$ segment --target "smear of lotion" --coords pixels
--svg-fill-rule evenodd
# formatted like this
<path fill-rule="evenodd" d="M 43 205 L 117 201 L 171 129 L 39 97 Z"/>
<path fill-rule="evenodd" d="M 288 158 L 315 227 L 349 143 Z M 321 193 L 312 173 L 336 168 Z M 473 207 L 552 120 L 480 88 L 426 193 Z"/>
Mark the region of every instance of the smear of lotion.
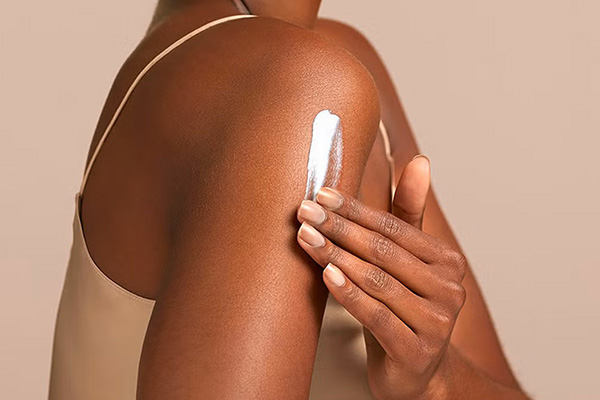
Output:
<path fill-rule="evenodd" d="M 305 196 L 306 199 L 314 200 L 319 189 L 324 186 L 335 187 L 340 179 L 341 171 L 343 150 L 342 133 L 339 116 L 332 113 L 328 110 L 323 110 L 317 114 L 313 122 L 312 137 L 307 166 L 308 173 Z"/>

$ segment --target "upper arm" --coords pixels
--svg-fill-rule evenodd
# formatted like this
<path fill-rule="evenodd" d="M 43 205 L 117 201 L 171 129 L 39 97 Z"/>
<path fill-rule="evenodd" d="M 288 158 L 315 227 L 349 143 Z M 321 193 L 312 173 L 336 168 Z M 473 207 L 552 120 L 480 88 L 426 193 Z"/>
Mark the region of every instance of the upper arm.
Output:
<path fill-rule="evenodd" d="M 146 335 L 140 367 L 138 397 L 144 399 L 198 396 L 223 399 L 307 399 L 321 320 L 327 293 L 321 281 L 319 268 L 301 251 L 295 240 L 297 225 L 294 212 L 304 196 L 307 177 L 307 160 L 314 116 L 326 108 L 340 117 L 343 131 L 343 161 L 338 187 L 356 194 L 367 158 L 376 133 L 379 113 L 376 90 L 367 72 L 350 56 L 310 36 L 300 35 L 282 50 L 270 48 L 268 65 L 253 65 L 261 62 L 252 58 L 239 75 L 228 77 L 228 87 L 236 87 L 228 99 L 218 92 L 212 93 L 214 113 L 194 115 L 193 99 L 205 99 L 207 86 L 190 85 L 185 94 L 164 90 L 177 111 L 167 113 L 168 126 L 178 127 L 170 154 L 176 154 L 170 191 L 172 224 L 167 270 Z"/>
<path fill-rule="evenodd" d="M 334 43 L 346 49 L 356 56 L 371 74 L 377 86 L 381 109 L 381 117 L 389 134 L 394 157 L 396 161 L 396 176 L 400 176 L 402 169 L 418 151 L 417 143 L 411 129 L 400 99 L 388 70 L 374 47 L 364 35 L 353 27 L 335 20 L 319 19 L 314 29 Z"/>
<path fill-rule="evenodd" d="M 402 105 L 391 78 L 383 62 L 367 39 L 352 27 L 332 20 L 320 20 L 316 27 L 318 31 L 327 36 L 330 40 L 352 52 L 368 69 L 376 82 L 379 94 L 383 119 L 389 132 L 396 162 L 396 176 L 400 176 L 401 171 L 411 158 L 418 153 L 417 144 L 404 112 Z M 481 291 L 470 267 L 463 282 L 467 295 L 467 300 L 456 323 L 451 342 L 472 362 L 492 377 L 507 385 L 518 386 L 504 355 Z M 423 230 L 442 239 L 458 248 L 460 247 L 451 229 L 433 192 L 431 192 L 426 207 Z"/>

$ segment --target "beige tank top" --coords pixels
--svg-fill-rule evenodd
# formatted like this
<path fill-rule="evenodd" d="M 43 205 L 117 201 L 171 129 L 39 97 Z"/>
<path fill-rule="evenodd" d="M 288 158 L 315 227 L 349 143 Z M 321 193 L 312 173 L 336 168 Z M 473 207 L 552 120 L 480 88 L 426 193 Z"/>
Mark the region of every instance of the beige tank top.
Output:
<path fill-rule="evenodd" d="M 131 293 L 107 277 L 92 260 L 85 243 L 80 216 L 80 199 L 90 171 L 103 144 L 135 87 L 149 69 L 170 52 L 189 39 L 215 25 L 242 18 L 250 18 L 254 15 L 235 15 L 216 20 L 193 31 L 172 44 L 153 59 L 138 75 L 129 88 L 97 145 L 84 175 L 81 187 L 76 199 L 72 246 L 56 322 L 50 381 L 49 400 L 135 400 L 138 366 L 145 334 L 155 302 Z M 327 304 L 319 340 L 311 388 L 310 400 L 372 400 L 366 378 L 366 355 L 361 326 L 345 309 L 330 296 Z M 392 195 L 394 191 L 394 166 L 387 133 L 381 122 L 380 127 L 390 168 Z"/>

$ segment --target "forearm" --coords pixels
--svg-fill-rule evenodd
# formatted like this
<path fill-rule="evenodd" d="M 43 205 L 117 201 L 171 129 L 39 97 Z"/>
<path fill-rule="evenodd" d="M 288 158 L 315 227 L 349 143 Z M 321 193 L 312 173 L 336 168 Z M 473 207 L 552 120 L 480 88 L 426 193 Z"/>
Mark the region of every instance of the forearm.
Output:
<path fill-rule="evenodd" d="M 445 355 L 443 360 L 440 365 L 430 384 L 430 388 L 426 396 L 418 400 L 452 400 L 456 399 L 465 400 L 529 400 L 530 398 L 520 390 L 509 387 L 496 382 L 462 356 L 459 350 L 451 345 Z"/>
<path fill-rule="evenodd" d="M 458 317 L 452 333 L 451 344 L 471 364 L 487 376 L 504 385 L 519 390 L 519 385 L 504 354 L 489 311 L 486 304 L 485 299 L 471 268 L 469 268 L 463 281 L 463 285 L 467 292 L 467 299 Z M 425 212 L 424 223 L 424 231 L 449 243 L 455 247 L 461 249 L 443 213 L 435 195 L 431 192 L 429 196 Z"/>

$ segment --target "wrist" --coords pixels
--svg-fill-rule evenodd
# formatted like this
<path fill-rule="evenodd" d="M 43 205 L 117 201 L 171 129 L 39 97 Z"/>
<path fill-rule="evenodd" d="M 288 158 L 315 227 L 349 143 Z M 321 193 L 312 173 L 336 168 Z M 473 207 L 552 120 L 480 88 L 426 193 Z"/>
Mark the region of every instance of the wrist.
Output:
<path fill-rule="evenodd" d="M 530 400 L 527 396 L 519 390 L 512 389 L 499 384 L 480 371 L 467 361 L 459 352 L 459 351 L 451 345 L 446 352 L 431 380 L 427 390 L 424 395 L 416 400 L 467 400 L 474 399 L 521 400 Z"/>
<path fill-rule="evenodd" d="M 462 356 L 457 349 L 450 345 L 445 353 L 429 383 L 427 390 L 419 400 L 455 400 L 480 399 L 483 394 L 490 394 L 488 390 L 491 381 L 476 369 L 466 360 Z"/>
<path fill-rule="evenodd" d="M 425 392 L 418 400 L 442 400 L 456 398 L 456 382 L 454 381 L 457 377 L 456 359 L 455 350 L 450 346 L 444 355 L 431 379 Z"/>

